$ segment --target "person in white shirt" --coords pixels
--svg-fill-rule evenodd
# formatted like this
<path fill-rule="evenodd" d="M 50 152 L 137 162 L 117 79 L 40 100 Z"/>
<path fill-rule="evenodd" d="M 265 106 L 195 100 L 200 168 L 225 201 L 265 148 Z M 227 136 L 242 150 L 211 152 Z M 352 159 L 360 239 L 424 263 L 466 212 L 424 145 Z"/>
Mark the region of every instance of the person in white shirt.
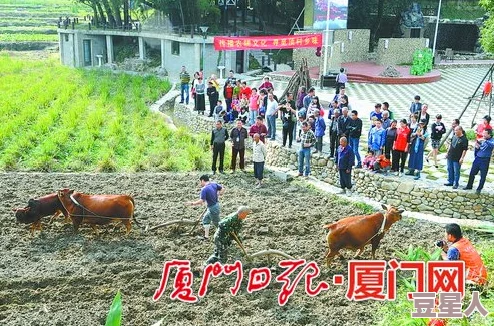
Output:
<path fill-rule="evenodd" d="M 337 76 L 336 79 L 336 94 L 339 94 L 341 88 L 345 88 L 345 85 L 348 80 L 348 78 L 346 74 L 345 75 L 345 70 L 344 68 L 340 68 L 340 72 Z"/>
<path fill-rule="evenodd" d="M 268 137 L 271 141 L 276 139 L 276 120 L 278 113 L 278 102 L 274 99 L 274 95 L 271 93 L 269 93 L 266 108 L 266 116 L 268 123 Z"/>
<path fill-rule="evenodd" d="M 260 141 L 260 135 L 256 133 L 253 137 L 254 138 L 253 147 L 253 154 L 252 158 L 254 166 L 254 175 L 256 180 L 256 187 L 260 189 L 262 182 L 264 169 L 264 165 L 267 152 L 264 143 Z"/>

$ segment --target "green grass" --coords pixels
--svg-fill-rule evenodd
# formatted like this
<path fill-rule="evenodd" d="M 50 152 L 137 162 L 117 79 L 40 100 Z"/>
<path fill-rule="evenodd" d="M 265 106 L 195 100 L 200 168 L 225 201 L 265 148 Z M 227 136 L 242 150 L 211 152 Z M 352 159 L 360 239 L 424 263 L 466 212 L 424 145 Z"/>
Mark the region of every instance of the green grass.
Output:
<path fill-rule="evenodd" d="M 87 14 L 91 11 L 89 7 L 71 0 L 0 0 L 0 27 L 6 31 L 0 32 L 0 42 L 21 42 L 58 41 L 58 36 L 56 33 L 58 17 L 79 17 L 79 22 L 84 24 L 83 16 Z"/>
<path fill-rule="evenodd" d="M 105 172 L 158 171 L 188 171 L 206 168 L 206 163 L 210 159 L 207 135 L 190 135 L 184 128 L 173 132 L 160 116 L 150 111 L 147 105 L 153 102 L 170 89 L 170 83 L 154 77 L 131 76 L 123 74 L 118 75 L 100 70 L 71 69 L 60 65 L 57 60 L 24 61 L 0 55 L 0 114 L 3 118 L 0 122 L 0 169 L 6 171 L 101 171 Z"/>
<path fill-rule="evenodd" d="M 46 41 L 53 42 L 57 42 L 59 39 L 57 34 L 51 34 L 29 33 L 24 33 L 6 34 L 0 33 L 0 42 L 42 42 Z"/>

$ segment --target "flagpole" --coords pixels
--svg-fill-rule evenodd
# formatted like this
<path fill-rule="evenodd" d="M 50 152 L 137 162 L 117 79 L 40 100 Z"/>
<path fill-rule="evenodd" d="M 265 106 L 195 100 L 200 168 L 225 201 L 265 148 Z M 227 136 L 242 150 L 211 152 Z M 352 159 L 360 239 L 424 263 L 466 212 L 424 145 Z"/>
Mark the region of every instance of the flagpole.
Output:
<path fill-rule="evenodd" d="M 325 40 L 324 44 L 325 48 L 324 55 L 323 72 L 321 74 L 321 75 L 325 75 L 327 72 L 328 51 L 329 44 L 329 29 L 330 9 L 330 0 L 327 0 L 327 12 L 326 21 Z"/>

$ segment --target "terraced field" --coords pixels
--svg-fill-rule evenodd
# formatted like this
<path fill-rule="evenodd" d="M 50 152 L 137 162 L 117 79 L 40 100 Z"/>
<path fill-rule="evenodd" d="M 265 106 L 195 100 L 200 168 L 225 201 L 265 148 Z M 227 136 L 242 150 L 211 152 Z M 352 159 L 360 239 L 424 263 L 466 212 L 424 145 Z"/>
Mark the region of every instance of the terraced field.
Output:
<path fill-rule="evenodd" d="M 88 7 L 78 4 L 70 0 L 48 0 L 44 1 L 40 0 L 0 0 L 0 42 L 55 42 L 59 40 L 56 31 L 59 17 L 82 17 L 88 13 Z"/>

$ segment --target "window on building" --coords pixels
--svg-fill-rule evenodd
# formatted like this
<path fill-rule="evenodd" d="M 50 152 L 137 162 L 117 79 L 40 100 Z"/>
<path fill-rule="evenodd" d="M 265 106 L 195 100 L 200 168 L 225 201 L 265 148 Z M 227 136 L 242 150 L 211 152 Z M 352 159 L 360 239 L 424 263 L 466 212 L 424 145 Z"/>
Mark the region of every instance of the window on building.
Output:
<path fill-rule="evenodd" d="M 171 44 L 171 53 L 174 55 L 180 55 L 180 42 L 176 41 L 172 41 Z"/>

